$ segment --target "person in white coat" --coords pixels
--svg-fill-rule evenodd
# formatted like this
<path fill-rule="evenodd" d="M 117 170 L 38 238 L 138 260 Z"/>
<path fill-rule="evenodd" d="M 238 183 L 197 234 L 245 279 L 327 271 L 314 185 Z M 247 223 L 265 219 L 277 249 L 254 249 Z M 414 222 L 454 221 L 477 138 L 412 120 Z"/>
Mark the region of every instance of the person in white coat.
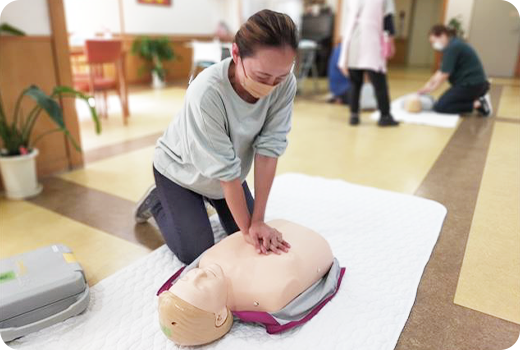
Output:
<path fill-rule="evenodd" d="M 367 73 L 375 89 L 378 106 L 381 114 L 378 126 L 394 126 L 398 125 L 390 113 L 389 95 L 386 74 L 386 59 L 392 57 L 395 51 L 393 39 L 394 32 L 393 17 L 395 6 L 393 0 L 348 0 L 347 7 L 347 20 L 343 36 L 340 56 L 338 60 L 338 66 L 345 75 L 350 77 L 352 84 L 350 100 L 350 107 L 351 111 L 350 124 L 355 125 L 359 124 L 359 102 L 361 89 L 365 72 Z"/>

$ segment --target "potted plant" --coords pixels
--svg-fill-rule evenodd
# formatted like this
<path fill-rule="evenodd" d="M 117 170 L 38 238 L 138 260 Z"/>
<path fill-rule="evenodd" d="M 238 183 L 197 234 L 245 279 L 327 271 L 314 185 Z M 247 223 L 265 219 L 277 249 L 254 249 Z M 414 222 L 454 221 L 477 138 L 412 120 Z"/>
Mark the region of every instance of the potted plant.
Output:
<path fill-rule="evenodd" d="M 37 143 L 45 136 L 51 133 L 58 132 L 64 133 L 76 150 L 82 151 L 66 127 L 64 122 L 62 109 L 55 99 L 67 97 L 80 98 L 89 104 L 91 115 L 95 123 L 96 132 L 100 134 L 101 126 L 90 96 L 84 94 L 69 87 L 63 86 L 55 87 L 50 95 L 46 95 L 38 86 L 33 85 L 21 92 L 16 102 L 11 120 L 7 121 L 7 116 L 3 108 L 2 101 L 0 95 L 0 138 L 4 146 L 0 151 L 0 172 L 2 176 L 7 198 L 16 199 L 21 199 L 34 196 L 41 192 L 42 186 L 38 184 L 36 172 L 36 158 L 38 154 Z M 35 123 L 42 114 L 50 117 L 57 127 L 31 138 Z M 24 97 L 29 97 L 37 103 L 27 114 L 22 113 L 21 104 Z"/>
<path fill-rule="evenodd" d="M 460 38 L 460 39 L 464 39 L 464 33 L 465 35 L 462 25 L 462 20 L 461 16 L 457 16 L 450 19 L 447 26 L 451 28 L 456 31 L 456 36 Z"/>
<path fill-rule="evenodd" d="M 162 64 L 162 61 L 169 61 L 174 59 L 174 53 L 172 48 L 171 48 L 169 39 L 165 37 L 156 39 L 152 39 L 148 37 L 142 37 L 144 38 L 139 38 L 134 41 L 132 47 L 132 53 L 144 59 L 147 63 L 139 69 L 138 74 L 141 75 L 145 70 L 150 69 L 152 76 L 152 86 L 155 88 L 160 88 L 164 87 L 166 72 Z"/>

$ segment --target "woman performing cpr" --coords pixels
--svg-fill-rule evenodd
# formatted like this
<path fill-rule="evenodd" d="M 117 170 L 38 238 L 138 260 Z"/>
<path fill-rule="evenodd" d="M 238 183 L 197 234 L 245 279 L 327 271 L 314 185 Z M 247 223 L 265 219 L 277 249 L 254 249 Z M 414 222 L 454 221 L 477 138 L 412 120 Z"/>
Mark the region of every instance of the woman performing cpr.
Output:
<path fill-rule="evenodd" d="M 291 247 L 283 238 L 281 233 L 264 222 L 264 214 L 278 159 L 287 147 L 287 135 L 290 130 L 293 101 L 296 91 L 296 80 L 292 71 L 298 45 L 296 26 L 287 15 L 267 10 L 263 10 L 250 17 L 237 32 L 232 48 L 232 56 L 208 68 L 199 74 L 187 90 L 183 108 L 158 141 L 154 156 L 154 174 L 156 187 L 152 187 L 138 204 L 134 217 L 138 223 L 146 222 L 151 216 L 155 218 L 166 243 L 182 262 L 189 264 L 214 244 L 214 237 L 205 207 L 204 200 L 208 201 L 217 211 L 220 221 L 228 235 L 241 230 L 242 238 L 254 247 L 258 254 L 285 253 Z M 245 180 L 254 160 L 254 187 L 256 200 L 252 196 Z"/>
<path fill-rule="evenodd" d="M 434 110 L 439 113 L 456 114 L 462 114 L 471 113 L 474 109 L 483 116 L 489 116 L 492 112 L 491 102 L 488 94 L 489 86 L 483 67 L 474 49 L 463 41 L 455 36 L 454 30 L 443 25 L 435 25 L 430 31 L 429 36 L 429 40 L 435 50 L 442 51 L 443 55 L 441 67 L 429 80 L 422 89 L 419 90 L 419 94 L 428 94 L 434 91 L 448 79 L 452 86 L 445 92 L 433 106 Z"/>

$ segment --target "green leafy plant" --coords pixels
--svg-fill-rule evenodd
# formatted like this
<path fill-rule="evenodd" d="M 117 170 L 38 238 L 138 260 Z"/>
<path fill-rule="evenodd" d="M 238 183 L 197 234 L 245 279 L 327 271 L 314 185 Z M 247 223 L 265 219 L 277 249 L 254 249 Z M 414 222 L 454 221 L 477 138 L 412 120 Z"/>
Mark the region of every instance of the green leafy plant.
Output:
<path fill-rule="evenodd" d="M 19 36 L 23 36 L 27 35 L 21 30 L 17 28 L 6 23 L 4 23 L 0 25 L 0 34 L 3 33 L 7 33 L 13 35 Z"/>
<path fill-rule="evenodd" d="M 89 106 L 91 116 L 95 124 L 96 131 L 99 135 L 101 131 L 101 127 L 98 116 L 95 109 L 90 103 L 91 97 L 66 86 L 59 86 L 55 87 L 50 95 L 45 94 L 41 89 L 33 84 L 21 93 L 16 101 L 12 118 L 10 122 L 8 120 L 2 104 L 2 100 L 0 95 L 0 138 L 3 142 L 3 148 L 1 156 L 13 156 L 29 153 L 32 148 L 46 135 L 56 132 L 63 132 L 71 142 L 73 146 L 76 150 L 81 151 L 81 149 L 71 135 L 65 125 L 62 108 L 55 99 L 69 97 L 78 98 L 85 101 Z M 41 114 L 41 112 L 50 117 L 57 127 L 41 134 L 32 139 L 31 136 L 36 122 Z M 34 100 L 36 104 L 26 116 L 22 111 L 21 104 L 24 97 L 28 97 Z"/>
<path fill-rule="evenodd" d="M 464 31 L 462 27 L 462 20 L 461 16 L 458 16 L 451 18 L 448 23 L 447 26 L 451 28 L 456 32 L 456 36 L 460 38 L 463 38 L 464 36 Z"/>
<path fill-rule="evenodd" d="M 132 47 L 132 53 L 139 56 L 147 62 L 147 65 L 142 66 L 137 74 L 142 75 L 143 72 L 149 69 L 156 72 L 160 78 L 160 79 L 164 81 L 166 71 L 162 65 L 162 61 L 169 61 L 174 59 L 175 57 L 173 50 L 170 45 L 169 39 L 165 37 L 156 39 L 152 39 L 148 37 L 142 37 L 134 40 Z M 152 69 L 148 68 L 151 63 Z"/>

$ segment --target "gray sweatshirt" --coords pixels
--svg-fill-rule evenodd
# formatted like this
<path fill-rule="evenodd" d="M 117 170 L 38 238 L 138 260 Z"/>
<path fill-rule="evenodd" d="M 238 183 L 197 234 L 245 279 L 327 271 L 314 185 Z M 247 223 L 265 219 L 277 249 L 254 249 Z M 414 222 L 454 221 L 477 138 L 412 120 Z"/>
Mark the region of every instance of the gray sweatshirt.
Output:
<path fill-rule="evenodd" d="M 183 107 L 157 142 L 154 157 L 154 166 L 158 172 L 179 185 L 212 199 L 225 198 L 219 181 L 229 181 L 239 178 L 243 183 L 251 167 L 255 153 L 270 157 L 280 157 L 287 147 L 287 135 L 290 130 L 293 101 L 296 91 L 296 79 L 292 73 L 266 97 L 260 99 L 255 103 L 249 103 L 240 98 L 231 85 L 228 74 L 231 57 L 206 69 L 198 75 L 187 90 Z"/>

